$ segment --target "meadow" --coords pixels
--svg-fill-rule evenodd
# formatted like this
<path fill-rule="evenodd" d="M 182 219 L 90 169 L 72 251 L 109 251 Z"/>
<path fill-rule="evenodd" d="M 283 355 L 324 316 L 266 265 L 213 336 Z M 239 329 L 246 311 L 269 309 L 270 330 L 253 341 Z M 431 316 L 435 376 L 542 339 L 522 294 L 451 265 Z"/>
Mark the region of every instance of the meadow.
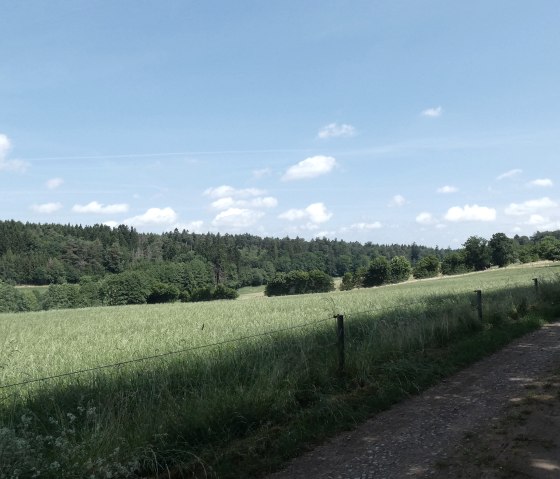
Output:
<path fill-rule="evenodd" d="M 251 477 L 275 467 L 304 443 L 323 437 L 425 386 L 539 324 L 543 317 L 555 314 L 541 305 L 557 294 L 560 266 L 551 262 L 538 265 L 491 270 L 480 273 L 342 292 L 286 297 L 265 298 L 256 290 L 248 290 L 249 299 L 233 301 L 91 308 L 0 315 L 0 477 L 128 477 Z M 338 369 L 334 315 L 344 314 L 346 330 L 346 366 L 343 374 Z M 475 290 L 483 290 L 483 323 L 479 321 L 475 302 Z M 441 351 L 463 344 L 449 362 L 441 361 Z M 72 372 L 123 362 L 127 364 L 67 375 Z M 532 278 L 539 278 L 541 298 L 537 298 Z M 64 376 L 40 382 L 35 379 L 59 375 Z M 479 338 L 477 344 L 464 343 L 475 337 Z"/>

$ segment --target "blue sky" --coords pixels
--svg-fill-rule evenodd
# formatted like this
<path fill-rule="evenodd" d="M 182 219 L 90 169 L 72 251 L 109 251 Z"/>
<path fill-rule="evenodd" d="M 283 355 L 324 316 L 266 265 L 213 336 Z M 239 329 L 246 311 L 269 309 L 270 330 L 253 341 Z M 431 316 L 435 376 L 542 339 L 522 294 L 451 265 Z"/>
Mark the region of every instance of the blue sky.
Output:
<path fill-rule="evenodd" d="M 473 234 L 489 238 L 494 233 L 531 234 L 538 230 L 560 229 L 560 60 L 560 4 L 556 1 L 289 1 L 82 1 L 32 1 L 3 3 L 0 18 L 0 218 L 34 222 L 131 224 L 143 232 L 182 229 L 310 238 L 317 236 L 380 243 L 412 243 L 457 247 Z"/>

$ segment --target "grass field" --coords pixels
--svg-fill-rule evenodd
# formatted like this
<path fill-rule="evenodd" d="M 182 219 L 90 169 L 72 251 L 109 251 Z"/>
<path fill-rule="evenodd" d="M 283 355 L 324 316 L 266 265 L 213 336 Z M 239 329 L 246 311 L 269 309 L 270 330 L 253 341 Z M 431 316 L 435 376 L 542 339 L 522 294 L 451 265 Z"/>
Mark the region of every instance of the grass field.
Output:
<path fill-rule="evenodd" d="M 381 406 L 405 394 L 411 384 L 429 383 L 446 368 L 432 374 L 418 368 L 425 353 L 485 330 L 496 329 L 528 313 L 536 300 L 532 278 L 539 277 L 544 289 L 560 272 L 558 264 L 542 264 L 368 289 L 293 297 L 257 298 L 247 300 L 97 308 L 0 315 L 0 386 L 186 349 L 184 353 L 0 390 L 0 477 L 12 477 L 15 471 L 41 471 L 40 477 L 135 477 L 139 474 L 170 470 L 186 474 L 242 477 L 240 467 L 249 478 L 256 473 L 245 464 L 252 461 L 258 471 L 268 470 L 302 443 L 330 432 L 361 413 L 349 411 L 344 398 L 361 390 L 375 390 Z M 346 370 L 342 378 L 338 373 L 333 314 L 344 314 L 346 327 Z M 476 288 L 483 290 L 485 324 L 480 324 L 474 304 Z M 520 335 L 524 327 L 519 320 L 514 326 Z M 261 291 L 247 291 L 250 298 Z M 387 380 L 388 370 L 397 375 Z"/>

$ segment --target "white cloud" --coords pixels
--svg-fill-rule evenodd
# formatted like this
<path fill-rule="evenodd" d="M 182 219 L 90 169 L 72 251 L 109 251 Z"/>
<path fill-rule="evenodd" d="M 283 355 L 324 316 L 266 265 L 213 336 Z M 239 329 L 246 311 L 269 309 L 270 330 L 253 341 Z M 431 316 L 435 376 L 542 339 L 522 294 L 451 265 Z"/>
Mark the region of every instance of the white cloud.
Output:
<path fill-rule="evenodd" d="M 406 204 L 407 202 L 404 196 L 398 194 L 392 197 L 390 204 L 389 202 L 389 206 L 394 207 L 400 207 Z"/>
<path fill-rule="evenodd" d="M 105 214 L 114 214 L 127 212 L 129 209 L 129 204 L 114 204 L 104 205 L 96 201 L 92 201 L 86 205 L 81 205 L 77 204 L 72 207 L 72 212 L 82 213 Z"/>
<path fill-rule="evenodd" d="M 349 124 L 343 124 L 331 123 L 320 129 L 317 136 L 321 139 L 326 139 L 334 137 L 350 137 L 355 136 L 356 132 L 355 127 Z"/>
<path fill-rule="evenodd" d="M 61 186 L 64 182 L 65 181 L 61 178 L 57 178 L 59 177 L 55 178 L 54 178 L 47 180 L 46 184 L 45 182 L 47 188 L 52 190 L 57 188 Z"/>
<path fill-rule="evenodd" d="M 416 222 L 423 225 L 430 225 L 436 223 L 437 221 L 430 212 L 422 212 L 416 216 Z"/>
<path fill-rule="evenodd" d="M 181 231 L 186 230 L 190 232 L 195 232 L 200 233 L 204 232 L 205 228 L 204 225 L 204 221 L 200 220 L 196 220 L 186 223 L 178 223 L 174 225 L 173 224 L 173 229 L 177 229 Z"/>
<path fill-rule="evenodd" d="M 304 219 L 313 224 L 308 226 L 315 225 L 326 222 L 332 217 L 332 213 L 328 211 L 323 202 L 319 202 L 311 204 L 304 209 L 291 209 L 279 215 L 278 218 L 282 219 L 286 219 L 290 221 L 300 220 Z"/>
<path fill-rule="evenodd" d="M 272 197 L 259 197 L 248 200 L 236 200 L 231 197 L 224 197 L 218 199 L 211 203 L 211 207 L 218 210 L 223 210 L 235 207 L 238 208 L 272 208 L 277 206 L 278 202 L 276 198 Z"/>
<path fill-rule="evenodd" d="M 530 186 L 543 187 L 552 187 L 554 182 L 550 179 L 546 178 L 544 179 L 536 179 L 530 182 L 529 184 Z"/>
<path fill-rule="evenodd" d="M 24 173 L 28 169 L 30 165 L 26 162 L 22 160 L 10 160 L 6 159 L 8 153 L 11 148 L 11 143 L 8 137 L 4 134 L 0 134 L 0 171 L 8 171 Z"/>
<path fill-rule="evenodd" d="M 149 208 L 144 214 L 135 216 L 124 221 L 123 223 L 135 226 L 141 226 L 155 224 L 171 224 L 176 222 L 178 215 L 173 209 L 169 207 L 163 208 Z"/>
<path fill-rule="evenodd" d="M 558 207 L 559 204 L 547 197 L 544 197 L 539 199 L 533 200 L 529 200 L 522 203 L 511 203 L 505 210 L 506 215 L 513 216 L 520 216 L 534 214 L 538 213 L 543 210 L 554 208 Z"/>
<path fill-rule="evenodd" d="M 382 224 L 378 221 L 371 223 L 359 222 L 361 223 L 355 223 L 350 226 L 349 229 L 354 230 L 361 230 L 359 231 L 370 230 L 378 229 L 382 228 Z"/>
<path fill-rule="evenodd" d="M 542 216 L 538 214 L 531 214 L 527 223 L 529 225 L 541 225 L 550 222 L 550 218 Z"/>
<path fill-rule="evenodd" d="M 204 191 L 204 195 L 209 196 L 212 198 L 223 198 L 227 197 L 244 198 L 264 195 L 266 191 L 259 189 L 255 188 L 237 189 L 231 186 L 227 185 L 221 185 L 223 186 L 209 188 Z"/>
<path fill-rule="evenodd" d="M 223 226 L 235 228 L 243 228 L 248 227 L 256 223 L 264 214 L 263 212 L 259 211 L 241 208 L 230 208 L 219 213 L 211 223 L 215 226 Z"/>
<path fill-rule="evenodd" d="M 112 228 L 119 226 L 119 223 L 116 221 L 105 221 L 107 222 L 103 222 L 103 224 Z"/>
<path fill-rule="evenodd" d="M 253 178 L 258 179 L 269 176 L 272 174 L 272 170 L 269 168 L 265 168 L 261 169 L 253 170 L 252 173 Z"/>
<path fill-rule="evenodd" d="M 499 180 L 508 179 L 518 175 L 522 173 L 522 170 L 520 169 L 513 169 L 499 175 L 496 179 Z"/>
<path fill-rule="evenodd" d="M 436 193 L 447 194 L 454 193 L 460 190 L 457 187 L 448 185 L 444 185 L 446 186 L 441 187 L 436 190 L 438 192 Z"/>
<path fill-rule="evenodd" d="M 337 164 L 335 157 L 318 155 L 318 156 L 309 157 L 293 166 L 289 167 L 285 174 L 283 175 L 282 180 L 287 181 L 297 180 L 317 177 L 329 173 Z"/>
<path fill-rule="evenodd" d="M 55 212 L 61 209 L 62 208 L 62 204 L 57 202 L 49 202 L 51 203 L 47 203 L 36 205 L 32 205 L 31 208 L 34 211 L 38 213 L 46 214 L 50 214 Z"/>
<path fill-rule="evenodd" d="M 466 205 L 463 207 L 456 206 L 449 209 L 445 216 L 445 220 L 453 222 L 476 221 L 494 221 L 496 218 L 496 209 L 482 206 L 474 205 Z"/>
<path fill-rule="evenodd" d="M 422 111 L 420 115 L 431 118 L 436 118 L 441 116 L 443 112 L 443 108 L 440 106 L 437 107 L 429 108 Z"/>

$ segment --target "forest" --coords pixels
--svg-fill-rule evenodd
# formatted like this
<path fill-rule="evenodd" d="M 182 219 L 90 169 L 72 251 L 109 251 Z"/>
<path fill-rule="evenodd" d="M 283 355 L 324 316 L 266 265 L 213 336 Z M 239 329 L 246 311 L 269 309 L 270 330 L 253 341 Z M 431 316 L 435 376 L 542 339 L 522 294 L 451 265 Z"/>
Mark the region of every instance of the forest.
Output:
<path fill-rule="evenodd" d="M 560 231 L 536 233 L 530 237 L 522 236 L 507 237 L 504 233 L 495 233 L 490 240 L 471 235 L 459 250 L 433 248 L 420 245 L 362 243 L 323 238 L 317 239 L 259 237 L 248 234 L 235 235 L 214 233 L 202 234 L 177 230 L 160 234 L 141 233 L 124 224 L 114 228 L 99 224 L 91 226 L 23 223 L 16 221 L 0 221 L 0 311 L 20 311 L 88 306 L 230 299 L 237 297 L 236 289 L 245 286 L 269 285 L 267 295 L 313 292 L 313 286 L 294 287 L 289 281 L 301 282 L 304 277 L 322 291 L 331 289 L 330 277 L 343 277 L 342 289 L 377 286 L 386 283 L 406 281 L 411 274 L 418 279 L 444 274 L 458 274 L 518 262 L 526 263 L 543 259 L 560 261 Z M 49 285 L 48 292 L 44 295 L 16 292 L 13 285 Z"/>

